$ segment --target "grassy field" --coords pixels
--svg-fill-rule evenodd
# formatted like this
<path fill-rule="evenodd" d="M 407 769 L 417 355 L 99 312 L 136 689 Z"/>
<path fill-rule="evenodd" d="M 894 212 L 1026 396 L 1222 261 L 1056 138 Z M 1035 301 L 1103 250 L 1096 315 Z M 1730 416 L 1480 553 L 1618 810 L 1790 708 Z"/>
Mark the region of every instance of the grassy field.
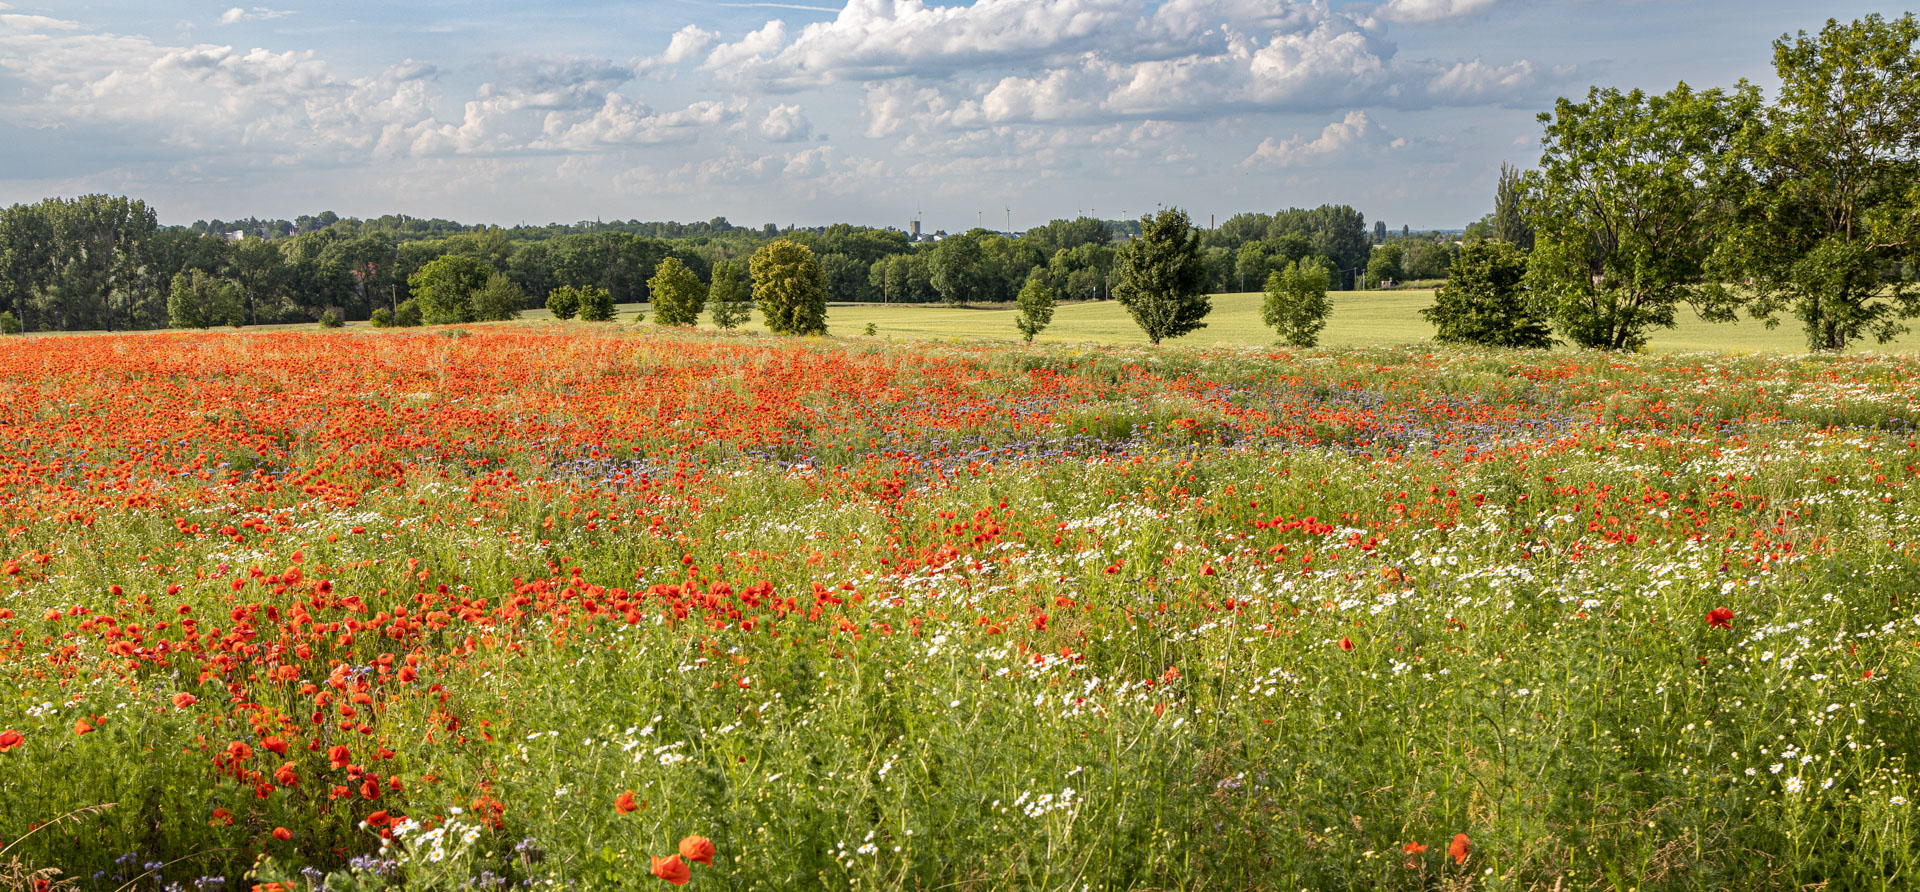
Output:
<path fill-rule="evenodd" d="M 738 890 L 1902 889 L 1920 880 L 1920 693 L 1919 361 L 1891 356 L 1618 355 L 1382 347 L 1290 351 L 794 339 L 534 322 L 421 331 L 179 333 L 0 340 L 0 890 L 58 882 L 102 890 L 653 889 L 671 882 Z"/>
<path fill-rule="evenodd" d="M 1017 341 L 1012 308 L 952 308 L 936 305 L 836 304 L 829 309 L 829 333 L 857 337 L 872 323 L 882 339 Z M 1429 341 L 1433 327 L 1418 314 L 1433 301 L 1431 290 L 1333 292 L 1333 313 L 1321 342 L 1330 347 L 1388 346 Z M 1707 350 L 1734 353 L 1804 353 L 1804 336 L 1793 319 L 1772 330 L 1750 319 L 1734 324 L 1707 324 L 1683 309 L 1678 328 L 1653 334 L 1650 349 L 1659 352 Z M 1136 345 L 1147 343 L 1137 326 L 1118 303 L 1108 301 L 1061 305 L 1051 327 L 1036 340 L 1047 343 Z M 1194 347 L 1271 345 L 1272 332 L 1261 324 L 1259 313 L 1261 294 L 1216 295 L 1207 328 L 1172 343 Z M 1904 352 L 1920 346 L 1920 335 L 1909 334 L 1890 344 L 1857 344 L 1855 351 Z M 650 309 L 638 303 L 621 306 L 619 320 L 630 323 L 635 312 Z M 529 311 L 524 318 L 534 320 L 552 318 L 544 309 Z M 749 329 L 764 331 L 757 319 Z"/>

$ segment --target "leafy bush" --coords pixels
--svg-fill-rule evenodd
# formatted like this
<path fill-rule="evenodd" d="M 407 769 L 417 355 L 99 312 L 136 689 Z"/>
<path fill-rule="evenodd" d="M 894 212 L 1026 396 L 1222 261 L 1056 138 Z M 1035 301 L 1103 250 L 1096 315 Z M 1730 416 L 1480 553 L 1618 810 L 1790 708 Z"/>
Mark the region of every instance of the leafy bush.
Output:
<path fill-rule="evenodd" d="M 581 305 L 580 292 L 571 286 L 564 286 L 550 292 L 545 305 L 554 318 L 562 320 L 572 319 L 579 313 Z"/>

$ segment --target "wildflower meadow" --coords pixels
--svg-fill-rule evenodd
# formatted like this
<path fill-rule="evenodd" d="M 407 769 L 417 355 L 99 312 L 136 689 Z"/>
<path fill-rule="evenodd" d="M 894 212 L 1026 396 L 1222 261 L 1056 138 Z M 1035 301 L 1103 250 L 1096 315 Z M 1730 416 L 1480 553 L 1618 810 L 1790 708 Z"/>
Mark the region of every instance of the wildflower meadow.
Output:
<path fill-rule="evenodd" d="M 447 330 L 10 337 L 0 352 L 0 889 L 893 889 L 1895 889 L 1915 886 L 1920 606 L 1916 495 L 1920 360 L 1885 356 L 1636 355 L 1411 347 L 1323 350 L 965 345 L 512 324 Z"/>

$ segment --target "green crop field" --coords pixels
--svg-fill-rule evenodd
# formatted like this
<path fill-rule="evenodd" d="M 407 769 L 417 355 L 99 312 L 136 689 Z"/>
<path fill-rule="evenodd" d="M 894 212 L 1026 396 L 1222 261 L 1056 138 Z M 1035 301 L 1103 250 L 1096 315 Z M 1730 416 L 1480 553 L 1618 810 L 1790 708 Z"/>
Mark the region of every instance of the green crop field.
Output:
<path fill-rule="evenodd" d="M 829 334 L 858 336 L 872 323 L 880 338 L 918 340 L 939 339 L 1017 341 L 1012 306 L 955 308 L 939 305 L 836 304 L 829 308 Z M 1321 341 L 1324 346 L 1337 347 L 1412 344 L 1430 339 L 1434 329 L 1419 313 L 1433 301 L 1432 290 L 1402 290 L 1335 292 L 1330 295 L 1334 309 Z M 1655 352 L 1718 351 L 1733 353 L 1804 353 L 1806 343 L 1796 321 L 1789 318 L 1773 330 L 1752 319 L 1730 324 L 1707 323 L 1683 309 L 1678 327 L 1653 334 L 1650 347 Z M 1117 301 L 1062 304 L 1058 307 L 1052 325 L 1036 340 L 1050 343 L 1145 344 L 1147 340 Z M 1261 324 L 1259 293 L 1215 294 L 1207 328 L 1172 343 L 1197 347 L 1270 345 L 1274 334 Z M 1854 350 L 1904 352 L 1920 346 L 1920 336 L 1909 334 L 1890 344 L 1863 343 Z M 639 304 L 621 305 L 619 319 L 630 324 L 636 312 L 650 308 Z M 527 320 L 551 319 L 544 309 L 526 312 Z M 757 318 L 749 330 L 764 331 Z"/>

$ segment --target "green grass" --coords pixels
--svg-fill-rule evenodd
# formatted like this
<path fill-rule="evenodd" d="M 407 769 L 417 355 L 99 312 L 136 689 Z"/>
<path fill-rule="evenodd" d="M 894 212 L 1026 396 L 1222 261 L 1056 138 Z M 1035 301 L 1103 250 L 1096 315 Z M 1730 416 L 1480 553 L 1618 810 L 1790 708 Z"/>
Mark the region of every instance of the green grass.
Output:
<path fill-rule="evenodd" d="M 860 337 L 870 323 L 877 329 L 877 338 L 896 340 L 955 340 L 1011 343 L 1019 340 L 1011 304 L 956 307 L 934 304 L 833 304 L 829 307 L 829 334 Z M 1432 303 L 1432 289 L 1337 292 L 1330 295 L 1334 310 L 1320 341 L 1324 347 L 1362 347 L 1416 344 L 1430 341 L 1434 329 L 1419 313 Z M 1772 330 L 1752 319 L 1728 324 L 1706 322 L 1684 309 L 1675 328 L 1653 332 L 1648 347 L 1653 352 L 1806 353 L 1805 338 L 1796 321 L 1788 319 Z M 1112 300 L 1060 304 L 1050 327 L 1036 339 L 1038 343 L 1140 345 L 1148 342 L 1122 306 Z M 1167 344 L 1191 347 L 1254 347 L 1275 345 L 1273 333 L 1260 322 L 1260 293 L 1215 294 L 1206 328 Z M 1865 341 L 1851 346 L 1848 352 L 1908 352 L 1920 348 L 1920 333 L 1909 333 L 1887 344 Z M 616 322 L 630 326 L 637 312 L 647 312 L 652 327 L 650 303 L 618 304 Z M 316 330 L 317 322 L 254 326 L 251 331 Z M 524 311 L 521 322 L 553 322 L 552 314 L 543 308 Z M 765 333 L 757 311 L 745 330 Z M 349 330 L 369 330 L 369 322 L 348 322 Z"/>
<path fill-rule="evenodd" d="M 829 334 L 858 337 L 872 323 L 882 339 L 1017 342 L 1012 306 L 949 307 L 942 305 L 834 304 L 828 314 Z M 1434 329 L 1419 313 L 1433 302 L 1431 289 L 1337 292 L 1331 295 L 1334 310 L 1322 337 L 1323 347 L 1389 346 L 1430 341 Z M 1655 332 L 1649 346 L 1655 352 L 1712 351 L 1732 353 L 1805 353 L 1805 339 L 1796 322 L 1789 319 L 1773 330 L 1752 319 L 1730 324 L 1708 323 L 1683 309 L 1677 328 Z M 1117 301 L 1061 304 L 1051 325 L 1036 341 L 1043 343 L 1139 345 L 1148 341 Z M 1194 347 L 1274 345 L 1273 333 L 1260 322 L 1260 293 L 1215 294 L 1207 328 L 1167 344 Z M 1910 333 L 1889 344 L 1863 343 L 1852 351 L 1903 352 L 1920 348 L 1920 334 Z M 624 304 L 619 309 L 618 320 L 629 323 L 644 304 Z M 543 308 L 525 313 L 525 321 L 552 320 Z M 748 330 L 765 331 L 757 315 Z"/>

